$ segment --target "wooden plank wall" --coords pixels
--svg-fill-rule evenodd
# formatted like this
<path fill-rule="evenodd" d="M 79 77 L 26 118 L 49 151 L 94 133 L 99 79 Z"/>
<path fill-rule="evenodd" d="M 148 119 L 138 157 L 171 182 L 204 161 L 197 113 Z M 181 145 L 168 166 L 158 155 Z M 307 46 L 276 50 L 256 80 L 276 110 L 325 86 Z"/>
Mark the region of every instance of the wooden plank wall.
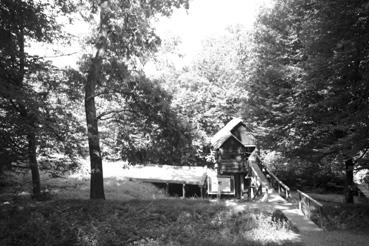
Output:
<path fill-rule="evenodd" d="M 235 173 L 246 172 L 246 170 L 245 165 L 243 161 L 231 160 L 227 159 L 229 160 L 221 160 L 219 163 L 219 172 L 222 173 Z"/>

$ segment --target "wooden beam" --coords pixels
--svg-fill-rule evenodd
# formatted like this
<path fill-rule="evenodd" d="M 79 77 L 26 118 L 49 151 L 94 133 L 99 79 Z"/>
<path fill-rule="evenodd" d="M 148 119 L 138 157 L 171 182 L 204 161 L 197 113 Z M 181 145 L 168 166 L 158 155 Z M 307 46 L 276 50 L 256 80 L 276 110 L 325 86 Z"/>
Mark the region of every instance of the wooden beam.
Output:
<path fill-rule="evenodd" d="M 221 194 L 221 181 L 218 181 L 218 188 L 217 199 L 220 200 Z"/>
<path fill-rule="evenodd" d="M 250 195 L 250 199 L 253 199 L 254 197 L 254 187 L 252 186 L 251 185 L 249 189 L 251 190 L 249 190 L 250 194 L 249 197 Z"/>
<path fill-rule="evenodd" d="M 203 184 L 203 180 L 199 180 L 194 182 L 187 180 L 178 180 L 160 179 L 155 179 L 143 178 L 131 177 L 127 177 L 131 180 L 134 181 L 138 181 L 152 183 L 163 183 L 180 184 L 195 185 L 199 185 Z"/>
<path fill-rule="evenodd" d="M 182 198 L 184 199 L 186 194 L 185 189 L 186 184 L 183 184 L 182 187 Z"/>
<path fill-rule="evenodd" d="M 165 189 L 166 195 L 169 195 L 169 183 L 166 183 L 166 188 Z"/>

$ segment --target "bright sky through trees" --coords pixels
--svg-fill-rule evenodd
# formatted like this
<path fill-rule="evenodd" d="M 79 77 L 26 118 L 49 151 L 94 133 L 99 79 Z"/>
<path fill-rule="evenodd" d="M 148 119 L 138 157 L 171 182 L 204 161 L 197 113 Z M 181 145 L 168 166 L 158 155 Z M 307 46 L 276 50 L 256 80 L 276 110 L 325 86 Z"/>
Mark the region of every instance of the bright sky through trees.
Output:
<path fill-rule="evenodd" d="M 208 37 L 221 34 L 227 26 L 241 24 L 247 28 L 251 29 L 261 6 L 267 6 L 271 5 L 272 0 L 194 0 L 190 2 L 190 9 L 186 11 L 183 9 L 176 10 L 172 16 L 168 18 L 160 18 L 156 25 L 160 37 L 164 38 L 168 35 L 172 35 L 180 37 L 183 45 L 182 48 L 185 55 L 192 55 L 197 52 L 200 47 L 202 41 Z"/>
<path fill-rule="evenodd" d="M 212 36 L 221 34 L 227 26 L 241 24 L 247 28 L 251 29 L 261 6 L 270 6 L 273 0 L 191 0 L 189 10 L 179 9 L 175 10 L 171 17 L 158 17 L 154 24 L 160 37 L 163 39 L 174 36 L 180 38 L 182 44 L 180 47 L 181 52 L 184 56 L 185 60 L 189 62 L 193 56 L 197 53 L 201 46 L 201 42 L 205 39 Z M 71 45 L 63 46 L 56 44 L 51 47 L 47 46 L 32 45 L 30 53 L 40 55 L 52 60 L 54 64 L 60 67 L 69 66 L 74 67 L 82 52 L 82 48 L 77 43 L 73 41 Z M 77 39 L 81 40 L 85 36 L 89 34 L 88 24 L 75 19 L 74 23 L 65 25 L 65 30 L 70 33 Z M 62 16 L 59 20 L 63 20 Z"/>

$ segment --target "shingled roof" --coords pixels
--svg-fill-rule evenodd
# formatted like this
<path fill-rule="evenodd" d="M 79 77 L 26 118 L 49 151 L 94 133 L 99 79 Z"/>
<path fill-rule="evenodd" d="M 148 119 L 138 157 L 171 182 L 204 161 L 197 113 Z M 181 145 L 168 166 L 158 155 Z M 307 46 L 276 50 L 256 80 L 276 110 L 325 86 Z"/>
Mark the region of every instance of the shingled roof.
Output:
<path fill-rule="evenodd" d="M 238 118 L 234 118 L 229 122 L 220 130 L 215 134 L 211 140 L 211 142 L 212 146 L 216 149 L 220 148 L 226 141 L 228 139 L 232 137 L 233 138 L 237 141 L 241 143 L 244 147 L 256 147 L 255 141 L 256 143 L 256 141 L 253 135 L 249 132 L 243 132 L 241 135 L 241 139 L 237 138 L 232 132 L 235 128 L 241 124 L 242 125 L 246 127 L 246 126 L 242 121 L 242 119 Z"/>

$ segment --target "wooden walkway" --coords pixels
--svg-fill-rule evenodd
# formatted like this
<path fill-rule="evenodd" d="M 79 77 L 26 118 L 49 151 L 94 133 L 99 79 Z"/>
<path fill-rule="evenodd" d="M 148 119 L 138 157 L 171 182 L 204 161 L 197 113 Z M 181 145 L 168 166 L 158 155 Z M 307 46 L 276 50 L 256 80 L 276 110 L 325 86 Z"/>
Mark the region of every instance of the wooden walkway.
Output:
<path fill-rule="evenodd" d="M 289 203 L 276 192 L 275 192 L 273 188 L 270 192 L 269 190 L 268 198 L 266 202 L 271 203 L 275 209 L 278 209 L 282 211 L 290 222 L 297 228 L 302 237 L 303 237 L 304 234 L 309 234 L 312 232 L 322 232 L 323 230 L 310 220 L 305 217 L 302 212 L 298 209 L 298 205 L 297 204 Z"/>
<path fill-rule="evenodd" d="M 289 203 L 274 190 L 270 184 L 264 184 L 267 188 L 266 194 L 262 197 L 262 203 L 266 203 L 271 205 L 274 210 L 278 210 L 282 211 L 287 218 L 297 229 L 300 235 L 300 238 L 303 243 L 308 246 L 326 245 L 322 242 L 317 242 L 320 238 L 324 238 L 324 234 L 323 230 L 310 220 L 306 218 L 298 208 L 298 204 Z M 258 174 L 259 178 L 263 181 L 267 180 L 265 176 L 257 165 L 252 165 L 253 171 Z"/>
<path fill-rule="evenodd" d="M 287 202 L 284 198 L 279 195 L 269 184 L 267 193 L 262 197 L 262 202 L 248 203 L 248 206 L 257 206 L 255 207 L 265 206 L 274 210 L 280 209 L 287 218 L 298 230 L 299 236 L 296 241 L 300 242 L 307 246 L 351 246 L 355 245 L 360 246 L 369 245 L 369 235 L 363 234 L 357 234 L 347 231 L 324 231 L 310 220 L 306 218 L 298 208 L 297 204 Z M 369 190 L 367 185 L 363 184 L 357 186 L 368 199 L 369 197 Z M 258 165 L 254 165 L 255 172 L 260 176 L 262 180 L 265 180 L 265 176 L 257 166 Z"/>

